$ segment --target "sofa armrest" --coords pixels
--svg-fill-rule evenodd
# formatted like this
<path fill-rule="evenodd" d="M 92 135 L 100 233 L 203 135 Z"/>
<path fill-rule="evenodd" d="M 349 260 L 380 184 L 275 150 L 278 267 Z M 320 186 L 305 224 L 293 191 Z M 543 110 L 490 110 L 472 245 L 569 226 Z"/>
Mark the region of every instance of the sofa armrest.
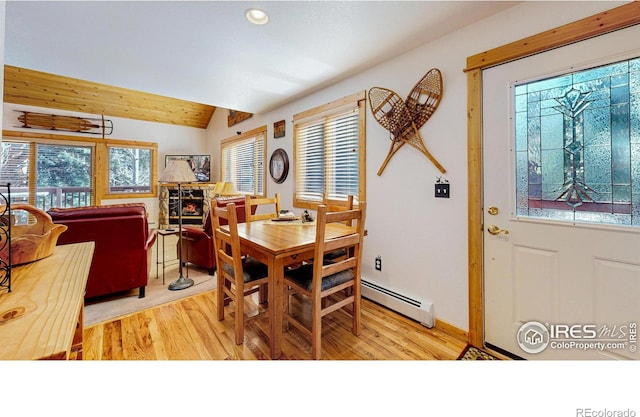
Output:
<path fill-rule="evenodd" d="M 203 238 L 210 239 L 210 236 L 203 230 L 204 229 L 184 227 L 183 225 L 183 237 L 188 238 L 192 240 L 198 240 Z"/>
<path fill-rule="evenodd" d="M 147 240 L 145 247 L 147 250 L 153 246 L 156 240 L 157 236 L 157 232 L 155 229 L 150 231 Z"/>

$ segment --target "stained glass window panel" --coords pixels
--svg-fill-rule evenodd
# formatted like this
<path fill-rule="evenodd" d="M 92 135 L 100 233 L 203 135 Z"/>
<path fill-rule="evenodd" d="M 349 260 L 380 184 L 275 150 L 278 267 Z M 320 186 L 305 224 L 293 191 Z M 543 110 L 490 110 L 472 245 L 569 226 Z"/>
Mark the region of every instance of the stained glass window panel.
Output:
<path fill-rule="evenodd" d="M 516 190 L 516 215 L 521 216 L 577 222 L 640 226 L 640 59 L 636 58 L 550 78 L 516 85 L 514 89 L 514 107 L 515 117 L 514 130 Z"/>

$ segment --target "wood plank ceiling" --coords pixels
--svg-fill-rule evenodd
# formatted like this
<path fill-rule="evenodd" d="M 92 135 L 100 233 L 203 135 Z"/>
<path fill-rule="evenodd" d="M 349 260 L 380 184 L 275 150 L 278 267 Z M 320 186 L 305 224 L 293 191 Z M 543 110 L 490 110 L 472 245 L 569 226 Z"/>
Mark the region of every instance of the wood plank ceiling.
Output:
<path fill-rule="evenodd" d="M 25 105 L 79 112 L 83 113 L 116 117 L 171 124 L 206 129 L 217 107 L 158 95 L 42 72 L 13 66 L 4 65 L 4 102 Z"/>

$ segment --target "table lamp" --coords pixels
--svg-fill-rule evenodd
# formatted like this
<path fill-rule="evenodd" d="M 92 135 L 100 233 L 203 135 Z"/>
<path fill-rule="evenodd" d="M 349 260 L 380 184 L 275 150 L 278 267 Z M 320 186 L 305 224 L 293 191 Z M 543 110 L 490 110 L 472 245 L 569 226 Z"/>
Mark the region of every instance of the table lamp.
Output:
<path fill-rule="evenodd" d="M 212 191 L 212 194 L 216 197 L 220 196 L 220 194 L 224 185 L 224 182 L 216 182 Z"/>
<path fill-rule="evenodd" d="M 179 278 L 175 281 L 169 284 L 168 290 L 182 290 L 194 285 L 194 280 L 183 277 L 182 266 L 183 263 L 182 258 L 182 195 L 181 185 L 184 183 L 196 182 L 196 178 L 189 164 L 186 160 L 171 160 L 159 177 L 159 182 L 168 183 L 178 183 L 178 229 L 179 249 L 178 253 L 179 261 Z"/>
<path fill-rule="evenodd" d="M 232 182 L 224 182 L 224 183 L 221 190 L 219 194 L 222 196 L 227 196 L 227 197 L 231 196 L 235 196 L 239 194 L 235 187 L 234 183 Z"/>

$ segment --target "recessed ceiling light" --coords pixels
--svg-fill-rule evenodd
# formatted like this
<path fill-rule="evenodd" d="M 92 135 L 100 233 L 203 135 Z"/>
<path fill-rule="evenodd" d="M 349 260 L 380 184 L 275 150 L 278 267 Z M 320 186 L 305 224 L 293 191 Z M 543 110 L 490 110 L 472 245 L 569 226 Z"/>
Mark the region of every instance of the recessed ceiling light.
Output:
<path fill-rule="evenodd" d="M 265 24 L 269 21 L 269 17 L 267 13 L 262 10 L 255 8 L 250 8 L 245 13 L 246 18 L 253 24 L 261 25 Z"/>

